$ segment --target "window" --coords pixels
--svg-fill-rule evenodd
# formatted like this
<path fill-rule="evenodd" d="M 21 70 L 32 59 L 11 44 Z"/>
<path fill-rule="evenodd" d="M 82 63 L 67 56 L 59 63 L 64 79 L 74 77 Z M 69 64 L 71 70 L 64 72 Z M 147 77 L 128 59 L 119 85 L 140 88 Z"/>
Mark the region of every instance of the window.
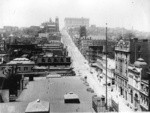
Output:
<path fill-rule="evenodd" d="M 141 88 L 143 91 L 143 88 L 144 84 L 141 84 Z"/>
<path fill-rule="evenodd" d="M 113 77 L 112 81 L 112 85 L 116 84 L 115 83 L 115 79 Z"/>
<path fill-rule="evenodd" d="M 45 62 L 45 60 L 46 59 L 42 58 L 42 62 Z"/>
<path fill-rule="evenodd" d="M 51 62 L 51 58 L 48 58 L 48 62 Z"/>
<path fill-rule="evenodd" d="M 18 71 L 21 71 L 21 67 L 18 67 Z"/>
<path fill-rule="evenodd" d="M 125 82 L 125 87 L 127 87 L 127 82 Z"/>
<path fill-rule="evenodd" d="M 138 58 L 141 58 L 141 54 L 138 54 Z"/>
<path fill-rule="evenodd" d="M 61 58 L 61 62 L 64 62 L 64 60 L 65 59 Z"/>
<path fill-rule="evenodd" d="M 24 71 L 27 71 L 28 69 L 28 67 L 24 67 Z"/>
<path fill-rule="evenodd" d="M 146 98 L 144 96 L 144 103 L 145 105 Z"/>
<path fill-rule="evenodd" d="M 54 62 L 58 62 L 58 59 L 56 58 L 54 58 Z"/>
<path fill-rule="evenodd" d="M 147 105 L 148 107 L 149 101 L 148 103 L 148 98 L 146 99 Z"/>
<path fill-rule="evenodd" d="M 138 52 L 142 51 L 141 50 L 141 48 L 140 44 L 137 48 Z"/>
<path fill-rule="evenodd" d="M 146 88 L 146 93 L 150 92 L 149 91 L 147 85 Z"/>
<path fill-rule="evenodd" d="M 66 58 L 66 62 L 70 62 L 70 58 Z"/>

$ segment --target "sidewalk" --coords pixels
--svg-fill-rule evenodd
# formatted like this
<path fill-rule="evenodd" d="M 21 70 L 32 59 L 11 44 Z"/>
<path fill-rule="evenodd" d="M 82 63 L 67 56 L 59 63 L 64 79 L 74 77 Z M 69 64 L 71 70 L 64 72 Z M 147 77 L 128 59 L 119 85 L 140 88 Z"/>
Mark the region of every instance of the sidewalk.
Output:
<path fill-rule="evenodd" d="M 87 63 L 85 64 L 86 59 L 83 56 L 78 49 L 74 44 L 70 36 L 68 35 L 69 36 L 64 38 L 66 38 L 65 42 L 66 41 L 68 40 L 69 44 L 67 42 L 66 44 L 68 47 L 69 52 L 72 57 L 73 62 L 75 70 L 78 72 L 76 73 L 81 73 L 82 78 L 83 77 L 87 76 L 87 81 L 92 89 L 93 89 L 98 96 L 105 95 L 106 93 L 106 89 L 104 85 L 103 87 L 103 81 L 99 82 L 98 78 L 97 77 L 97 72 L 96 72 L 92 74 L 90 72 L 90 68 L 91 68 Z M 117 98 L 116 93 L 118 91 L 113 90 L 115 91 L 111 92 L 108 86 L 108 102 L 109 100 L 108 104 L 110 104 L 110 101 L 111 97 L 114 98 L 115 101 L 118 101 L 119 105 L 119 111 L 124 112 L 132 112 L 134 111 L 127 106 L 122 98 L 118 96 Z"/>
<path fill-rule="evenodd" d="M 112 93 L 110 87 L 108 86 L 107 90 L 108 88 L 108 100 L 112 98 L 113 98 L 114 101 L 117 101 L 115 102 L 119 104 L 119 111 L 122 112 L 131 112 L 129 113 L 134 112 L 131 108 L 126 105 L 126 101 L 123 97 L 119 96 L 119 93 L 115 88 L 114 86 Z M 99 81 L 99 85 L 105 87 L 101 84 L 102 80 L 104 83 L 105 81 L 104 82 L 102 78 L 100 83 Z M 95 82 L 96 81 L 99 79 L 95 77 L 92 77 L 95 78 Z M 109 103 L 109 102 L 108 101 L 108 103 Z"/>

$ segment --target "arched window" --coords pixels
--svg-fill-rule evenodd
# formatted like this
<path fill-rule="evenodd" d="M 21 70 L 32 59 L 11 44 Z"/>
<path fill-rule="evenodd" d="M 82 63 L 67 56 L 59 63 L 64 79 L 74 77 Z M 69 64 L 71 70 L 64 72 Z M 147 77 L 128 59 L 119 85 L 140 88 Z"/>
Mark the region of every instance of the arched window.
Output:
<path fill-rule="evenodd" d="M 45 60 L 46 59 L 42 58 L 42 62 L 45 62 Z"/>
<path fill-rule="evenodd" d="M 64 62 L 64 59 L 62 58 L 59 60 L 62 62 Z"/>
<path fill-rule="evenodd" d="M 51 58 L 48 58 L 48 62 L 52 62 Z"/>
<path fill-rule="evenodd" d="M 54 58 L 54 62 L 57 63 L 58 61 L 58 59 L 56 58 Z"/>
<path fill-rule="evenodd" d="M 66 58 L 66 62 L 70 62 L 70 58 Z"/>

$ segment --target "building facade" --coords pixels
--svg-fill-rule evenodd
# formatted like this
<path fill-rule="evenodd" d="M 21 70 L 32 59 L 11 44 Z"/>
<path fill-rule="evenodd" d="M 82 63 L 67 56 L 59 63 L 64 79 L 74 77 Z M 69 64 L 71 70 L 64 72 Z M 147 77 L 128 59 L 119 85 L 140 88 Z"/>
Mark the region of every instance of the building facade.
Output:
<path fill-rule="evenodd" d="M 65 18 L 64 23 L 65 21 L 65 27 L 67 28 L 71 28 L 83 26 L 89 27 L 89 19 L 87 18 Z"/>
<path fill-rule="evenodd" d="M 149 89 L 150 85 L 150 81 L 148 80 L 141 80 L 140 86 L 141 84 L 140 88 L 141 86 L 140 91 L 140 107 L 141 111 L 150 111 L 150 87 Z"/>
<path fill-rule="evenodd" d="M 139 110 L 140 100 L 140 86 L 141 76 L 141 72 L 142 68 L 140 68 L 133 66 L 129 66 L 128 69 L 128 100 L 130 108 L 134 109 L 135 110 Z"/>
<path fill-rule="evenodd" d="M 149 88 L 150 88 L 149 84 L 149 80 L 145 80 L 145 77 L 142 77 L 146 74 L 145 72 L 149 71 L 144 69 L 147 69 L 147 63 L 141 58 L 140 58 L 133 64 L 135 65 L 130 65 L 128 68 L 128 95 L 129 93 L 128 98 L 129 106 L 133 109 L 137 111 L 137 110 L 140 111 L 149 111 L 150 102 L 149 97 L 150 97 L 149 94 Z"/>
<path fill-rule="evenodd" d="M 132 39 L 126 40 L 121 39 L 117 44 L 115 48 L 115 59 L 116 63 L 115 74 L 116 87 L 118 90 L 120 95 L 126 100 L 127 100 L 129 107 L 135 110 L 145 111 L 149 109 L 149 87 L 150 89 L 149 83 L 143 82 L 146 81 L 144 80 L 149 81 L 150 77 L 149 79 L 147 72 L 149 72 L 148 68 L 149 64 L 149 58 L 150 60 L 149 53 L 150 49 L 149 44 L 149 40 L 144 39 L 140 40 L 136 38 Z M 144 86 L 148 88 L 144 90 Z"/>
<path fill-rule="evenodd" d="M 39 32 L 44 33 L 52 33 L 52 34 L 56 32 L 59 32 L 59 20 L 56 16 L 55 21 L 54 23 L 51 19 L 51 17 L 48 22 L 45 22 L 41 24 L 41 26 L 42 30 Z"/>
<path fill-rule="evenodd" d="M 127 96 L 128 86 L 127 88 L 128 77 L 127 72 L 128 74 L 128 68 L 130 56 L 130 44 L 129 42 L 125 42 L 122 40 L 120 40 L 116 46 L 115 49 L 115 64 L 116 62 L 115 75 L 116 87 L 119 92 L 120 95 L 127 100 Z"/>
<path fill-rule="evenodd" d="M 105 81 L 106 81 L 106 56 L 104 56 L 100 59 L 98 58 L 96 62 L 96 63 L 93 64 L 93 66 L 95 66 L 98 71 L 99 75 L 98 74 L 99 79 L 104 79 L 102 80 Z M 107 82 L 109 85 L 110 86 L 114 86 L 115 85 L 114 83 L 115 77 L 114 79 L 115 65 L 115 61 L 113 59 L 107 58 Z M 101 80 L 99 81 L 102 82 Z"/>

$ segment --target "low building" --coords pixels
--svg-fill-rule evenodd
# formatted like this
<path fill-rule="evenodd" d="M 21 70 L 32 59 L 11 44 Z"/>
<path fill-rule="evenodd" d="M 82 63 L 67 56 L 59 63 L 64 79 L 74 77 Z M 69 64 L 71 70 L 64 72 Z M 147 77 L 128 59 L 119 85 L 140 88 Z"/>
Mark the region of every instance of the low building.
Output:
<path fill-rule="evenodd" d="M 96 40 L 89 38 L 85 38 L 81 39 L 79 48 L 84 57 L 90 62 L 95 62 L 98 57 L 103 57 L 101 56 L 105 54 L 105 52 L 106 40 Z M 115 41 L 109 41 L 107 42 L 108 48 L 107 47 L 108 53 L 108 57 L 110 58 L 114 58 L 114 51 L 115 45 Z"/>
<path fill-rule="evenodd" d="M 37 60 L 36 61 L 37 66 L 38 65 L 49 66 L 47 65 L 54 66 L 58 66 L 62 65 L 66 66 L 71 64 L 71 58 L 66 56 L 65 57 L 63 56 L 55 56 L 51 54 L 52 55 L 42 55 L 38 56 Z"/>
<path fill-rule="evenodd" d="M 15 58 L 15 59 L 7 63 L 6 65 L 11 66 L 15 68 L 16 66 L 17 70 L 16 68 L 16 73 L 23 73 L 32 72 L 33 71 L 32 68 L 34 67 L 35 63 L 34 62 L 29 60 L 30 59 L 24 58 Z"/>
<path fill-rule="evenodd" d="M 92 66 L 95 66 L 99 74 L 98 76 L 101 80 L 102 77 L 105 81 L 106 79 L 106 59 L 104 55 L 102 59 L 97 59 L 96 63 L 93 63 Z M 110 85 L 114 85 L 114 81 L 115 77 L 114 79 L 115 65 L 115 61 L 109 58 L 107 58 L 107 78 L 108 82 Z"/>
<path fill-rule="evenodd" d="M 4 75 L 7 77 L 7 78 L 4 83 L 3 88 L 3 89 L 7 89 L 9 90 L 10 98 L 9 97 L 10 101 L 15 100 L 18 95 L 20 95 L 20 94 L 24 88 L 27 81 L 24 79 L 24 75 L 25 73 L 29 73 L 33 72 L 33 69 L 32 68 L 34 67 L 35 63 L 26 58 L 15 58 L 15 59 L 5 64 L 1 64 L 0 66 L 0 70 L 2 70 Z"/>

